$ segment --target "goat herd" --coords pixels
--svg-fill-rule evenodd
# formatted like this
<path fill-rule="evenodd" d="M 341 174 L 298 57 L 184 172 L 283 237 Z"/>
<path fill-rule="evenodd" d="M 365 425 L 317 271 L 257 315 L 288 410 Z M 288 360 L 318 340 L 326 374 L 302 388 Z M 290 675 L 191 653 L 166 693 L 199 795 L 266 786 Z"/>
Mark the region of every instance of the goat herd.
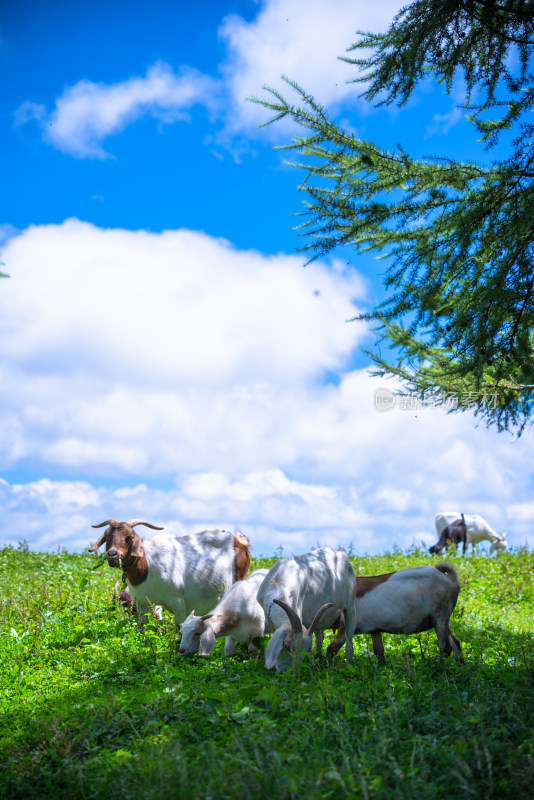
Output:
<path fill-rule="evenodd" d="M 173 613 L 176 627 L 181 626 L 183 632 L 178 653 L 208 655 L 214 650 L 216 639 L 225 636 L 225 655 L 232 655 L 236 642 L 246 644 L 250 653 L 259 650 L 261 636 L 272 633 L 265 652 L 266 667 L 282 671 L 311 650 L 314 634 L 316 651 L 321 653 L 325 629 L 337 630 L 336 636 L 327 649 L 327 655 L 333 657 L 345 643 L 346 661 L 352 661 L 352 635 L 365 633 L 372 635 L 373 649 L 380 663 L 385 663 L 382 632 L 408 634 L 435 629 L 441 653 L 462 659 L 461 645 L 449 628 L 449 619 L 455 607 L 460 588 L 456 571 L 447 563 L 403 569 L 385 575 L 356 577 L 347 552 L 324 547 L 305 554 L 279 560 L 269 569 L 257 569 L 250 574 L 250 541 L 240 532 L 210 531 L 178 537 L 168 534 L 158 534 L 150 539 L 142 539 L 134 529 L 139 524 L 160 531 L 160 527 L 136 518 L 125 522 L 109 519 L 93 527 L 106 529 L 89 551 L 94 553 L 105 543 L 107 563 L 113 567 L 121 567 L 127 587 L 120 593 L 119 602 L 137 612 L 141 624 L 145 624 L 149 610 L 160 618 L 162 607 Z M 505 534 L 501 537 L 480 517 L 451 512 L 436 515 L 436 526 L 440 539 L 430 552 L 440 552 L 443 547 L 462 542 L 464 555 L 467 546 L 488 538 L 491 542 L 491 550 L 506 550 Z"/>

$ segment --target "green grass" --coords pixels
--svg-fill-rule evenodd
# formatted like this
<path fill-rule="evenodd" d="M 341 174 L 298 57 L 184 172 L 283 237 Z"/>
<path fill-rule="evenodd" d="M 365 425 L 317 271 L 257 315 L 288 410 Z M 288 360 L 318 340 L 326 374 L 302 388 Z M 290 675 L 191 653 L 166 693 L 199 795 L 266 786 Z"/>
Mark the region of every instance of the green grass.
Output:
<path fill-rule="evenodd" d="M 523 550 L 495 558 L 450 556 L 460 575 L 462 590 L 450 625 L 466 651 L 466 665 L 439 656 L 434 632 L 410 637 L 384 636 L 388 666 L 378 668 L 367 637 L 355 637 L 355 663 L 347 666 L 341 653 L 331 666 L 324 657 L 306 662 L 298 671 L 279 675 L 240 650 L 234 658 L 224 658 L 222 639 L 211 658 L 179 658 L 170 618 L 147 626 L 144 632 L 118 611 L 111 595 L 119 574 L 89 555 L 32 553 L 21 547 L 0 549 L 0 798 L 89 798 L 203 798 L 418 798 L 531 798 L 534 785 L 534 737 L 533 554 Z M 352 559 L 358 573 L 375 574 L 431 561 L 425 553 L 397 554 Z M 274 560 L 253 561 L 253 567 L 268 566 Z"/>

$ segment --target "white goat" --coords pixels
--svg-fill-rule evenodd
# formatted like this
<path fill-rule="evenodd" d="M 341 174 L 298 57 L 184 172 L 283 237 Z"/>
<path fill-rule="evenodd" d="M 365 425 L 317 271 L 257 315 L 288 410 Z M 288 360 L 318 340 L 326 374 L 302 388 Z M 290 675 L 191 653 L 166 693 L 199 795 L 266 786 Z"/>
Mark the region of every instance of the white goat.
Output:
<path fill-rule="evenodd" d="M 178 537 L 167 534 L 160 534 L 151 539 L 143 539 L 132 529 L 137 525 L 143 525 L 158 530 L 162 529 L 141 520 L 118 522 L 113 518 L 92 527 L 109 526 L 89 551 L 94 553 L 105 542 L 108 565 L 115 567 L 121 566 L 133 601 L 137 608 L 140 623 L 144 624 L 147 619 L 146 614 L 153 607 L 160 606 L 173 613 L 176 626 L 180 625 L 193 608 L 205 614 L 217 603 L 234 582 L 246 578 L 250 564 L 249 539 L 239 532 L 235 535 L 228 532 L 215 530 Z"/>
<path fill-rule="evenodd" d="M 382 633 L 407 634 L 422 632 L 435 628 L 440 650 L 447 655 L 454 651 L 455 657 L 462 659 L 461 645 L 449 628 L 449 619 L 455 607 L 460 588 L 456 572 L 448 563 L 441 563 L 434 566 L 424 566 L 409 568 L 378 576 L 357 576 L 356 581 L 355 610 L 356 623 L 353 634 L 371 634 L 374 652 L 381 664 L 386 664 Z M 345 622 L 341 620 L 337 636 L 327 649 L 327 655 L 332 656 L 336 654 L 345 640 Z"/>
<path fill-rule="evenodd" d="M 347 629 L 352 631 L 354 627 L 354 595 L 356 587 L 355 575 L 348 554 L 325 547 L 303 555 L 283 559 L 274 564 L 265 577 L 258 591 L 257 599 L 264 610 L 269 625 L 276 629 L 266 648 L 265 660 L 267 668 L 276 667 L 277 671 L 284 671 L 292 661 L 290 653 L 297 653 L 296 658 L 300 662 L 302 653 L 311 651 L 312 637 L 315 632 L 317 653 L 321 651 L 325 629 L 332 628 L 343 612 L 347 621 Z M 350 663 L 352 657 L 352 634 L 347 640 L 346 657 Z"/>
<path fill-rule="evenodd" d="M 508 551 L 508 545 L 505 540 L 507 533 L 500 535 L 494 530 L 491 527 L 484 518 L 478 515 L 463 514 L 466 525 L 466 542 L 465 547 L 471 543 L 473 552 L 475 551 L 476 544 L 484 540 L 491 541 L 490 553 L 498 551 Z M 435 523 L 438 536 L 441 536 L 442 531 L 451 523 L 458 519 L 462 516 L 460 512 L 437 512 L 435 519 Z"/>
<path fill-rule="evenodd" d="M 247 579 L 233 584 L 213 611 L 203 616 L 195 616 L 194 610 L 182 624 L 182 636 L 178 652 L 182 655 L 189 655 L 198 652 L 203 656 L 213 652 L 217 638 L 226 636 L 224 652 L 228 657 L 234 653 L 236 642 L 249 644 L 249 653 L 258 650 L 257 640 L 265 635 L 266 622 L 264 610 L 257 601 L 256 596 L 260 585 L 267 573 L 268 569 L 258 569 L 251 573 Z"/>

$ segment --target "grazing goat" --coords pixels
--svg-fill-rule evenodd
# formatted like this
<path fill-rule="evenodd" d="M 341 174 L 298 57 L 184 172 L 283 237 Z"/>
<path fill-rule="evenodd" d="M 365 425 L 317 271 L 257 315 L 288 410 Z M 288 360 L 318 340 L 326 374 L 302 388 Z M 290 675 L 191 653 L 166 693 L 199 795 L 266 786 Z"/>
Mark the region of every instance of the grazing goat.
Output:
<path fill-rule="evenodd" d="M 249 644 L 249 653 L 258 650 L 258 640 L 265 635 L 266 623 L 264 611 L 257 601 L 256 596 L 260 585 L 267 573 L 268 569 L 258 569 L 251 573 L 247 579 L 233 584 L 213 611 L 203 616 L 195 616 L 194 610 L 182 624 L 182 637 L 178 653 L 182 655 L 189 655 L 198 652 L 203 656 L 213 652 L 217 638 L 226 636 L 224 652 L 228 656 L 233 655 L 236 641 L 245 644 Z"/>
<path fill-rule="evenodd" d="M 301 653 L 311 651 L 312 636 L 315 632 L 317 652 L 321 652 L 325 629 L 333 627 L 342 612 L 345 616 L 348 630 L 352 631 L 354 627 L 354 595 L 356 587 L 355 576 L 349 557 L 344 551 L 337 551 L 325 546 L 306 554 L 281 560 L 274 564 L 265 577 L 258 591 L 257 599 L 264 610 L 268 623 L 275 631 L 267 646 L 265 660 L 267 668 L 276 667 L 277 671 L 284 671 L 292 661 L 291 654 L 297 652 L 297 660 L 301 661 Z M 352 657 L 352 634 L 347 640 L 346 657 L 350 663 Z"/>
<path fill-rule="evenodd" d="M 444 547 L 448 548 L 452 543 L 458 548 L 461 542 L 463 545 L 462 555 L 465 555 L 466 545 L 466 524 L 463 513 L 460 518 L 446 526 L 442 531 L 439 540 L 436 544 L 428 549 L 431 554 L 440 553 Z"/>
<path fill-rule="evenodd" d="M 316 636 L 316 648 L 319 637 L 322 644 L 324 633 L 319 628 L 319 623 L 324 613 L 333 607 L 332 603 L 325 604 L 318 609 L 308 629 L 304 627 L 300 618 L 293 609 L 281 600 L 274 599 L 273 603 L 277 604 L 287 615 L 289 622 L 289 626 L 286 624 L 277 629 L 270 641 L 266 653 L 266 663 L 267 669 L 276 666 L 277 671 L 284 672 L 293 662 L 297 663 L 302 660 L 302 654 L 311 652 L 314 632 Z"/>
<path fill-rule="evenodd" d="M 174 615 L 175 624 L 179 626 L 193 608 L 205 614 L 217 603 L 234 582 L 245 579 L 248 573 L 250 562 L 249 539 L 239 532 L 235 535 L 228 532 L 215 530 L 178 537 L 168 534 L 160 534 L 151 539 L 143 539 L 132 529 L 139 524 L 157 530 L 163 529 L 138 519 L 120 523 L 113 518 L 92 527 L 108 527 L 88 552 L 95 552 L 105 543 L 108 564 L 112 567 L 122 567 L 129 591 L 138 611 L 140 624 L 147 622 L 146 613 L 155 606 L 162 606 Z"/>
<path fill-rule="evenodd" d="M 434 566 L 424 566 L 404 569 L 384 575 L 356 577 L 356 585 L 354 634 L 371 634 L 374 652 L 381 664 L 386 664 L 382 633 L 409 634 L 435 629 L 440 650 L 445 656 L 453 652 L 458 659 L 463 660 L 461 645 L 449 628 L 449 619 L 455 607 L 460 588 L 456 572 L 448 563 L 441 563 Z M 345 642 L 345 621 L 341 620 L 337 635 L 327 648 L 327 656 L 334 656 Z"/>
<path fill-rule="evenodd" d="M 465 520 L 466 526 L 466 547 L 471 543 L 473 552 L 475 551 L 475 547 L 480 541 L 487 540 L 491 542 L 490 553 L 498 551 L 508 551 L 508 545 L 505 540 L 507 533 L 503 533 L 502 536 L 492 529 L 485 519 L 478 515 L 461 514 L 458 512 L 437 512 L 435 519 L 436 529 L 439 537 L 447 525 L 461 517 Z"/>

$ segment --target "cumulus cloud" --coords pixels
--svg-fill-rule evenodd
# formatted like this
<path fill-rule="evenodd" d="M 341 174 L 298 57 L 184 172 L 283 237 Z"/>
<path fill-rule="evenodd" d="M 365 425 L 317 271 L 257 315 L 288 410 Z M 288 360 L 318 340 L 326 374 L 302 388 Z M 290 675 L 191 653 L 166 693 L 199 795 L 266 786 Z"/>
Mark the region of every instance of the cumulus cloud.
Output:
<path fill-rule="evenodd" d="M 188 119 L 188 112 L 194 104 L 203 104 L 212 110 L 216 101 L 216 81 L 196 70 L 185 66 L 175 73 L 169 65 L 162 62 L 157 62 L 148 68 L 144 77 L 136 76 L 114 84 L 95 83 L 88 80 L 81 80 L 73 86 L 66 89 L 56 102 L 55 109 L 48 115 L 44 106 L 27 101 L 16 112 L 16 124 L 22 124 L 30 119 L 37 119 L 43 127 L 43 138 L 59 150 L 80 158 L 106 158 L 110 156 L 102 146 L 102 140 L 121 131 L 129 124 L 144 116 L 151 116 L 165 124 Z"/>
<path fill-rule="evenodd" d="M 298 257 L 237 251 L 227 242 L 187 230 L 152 234 L 142 231 L 104 230 L 73 220 L 59 226 L 34 226 L 8 242 L 3 254 L 13 276 L 0 296 L 0 368 L 4 384 L 13 387 L 3 406 L 0 433 L 5 465 L 29 460 L 70 469 L 89 469 L 107 474 L 164 474 L 185 469 L 219 469 L 223 464 L 232 471 L 293 456 L 295 446 L 279 420 L 300 415 L 300 390 L 317 385 L 325 373 L 344 369 L 366 329 L 343 322 L 355 312 L 354 302 L 365 288 L 358 275 L 318 263 L 304 270 Z"/>
<path fill-rule="evenodd" d="M 55 549 L 83 550 L 97 536 L 90 526 L 113 516 L 122 519 L 142 517 L 177 535 L 216 527 L 234 531 L 238 525 L 251 539 L 255 555 L 271 555 L 276 547 L 282 547 L 286 554 L 298 552 L 309 544 L 349 545 L 353 535 L 351 530 L 361 515 L 352 507 L 344 504 L 339 491 L 331 487 L 290 481 L 279 469 L 248 473 L 234 483 L 221 473 L 204 473 L 188 477 L 179 488 L 162 491 L 139 484 L 118 489 L 96 488 L 83 481 L 52 481 L 43 479 L 25 484 L 11 485 L 0 479 L 0 505 L 9 516 L 9 524 L 0 535 L 0 544 L 15 544 L 26 539 L 41 550 Z M 337 517 L 335 525 L 324 525 L 331 520 L 335 508 Z M 153 535 L 149 530 L 142 534 Z"/>
<path fill-rule="evenodd" d="M 155 378 L 159 387 L 175 387 L 190 378 L 207 389 L 244 372 L 256 382 L 269 379 L 299 381 L 318 370 L 338 369 L 362 335 L 363 328 L 342 322 L 355 312 L 354 300 L 363 295 L 366 286 L 357 273 L 317 263 L 303 270 L 300 256 L 267 256 L 255 251 L 237 251 L 228 241 L 185 229 L 158 234 L 142 231 L 106 230 L 72 219 L 61 225 L 33 226 L 9 242 L 2 255 L 19 279 L 5 284 L 1 301 L 4 308 L 2 352 L 43 373 L 43 365 L 70 376 L 89 363 L 101 380 L 111 385 L 125 379 L 147 385 Z"/>
<path fill-rule="evenodd" d="M 280 77 L 285 75 L 300 85 L 321 104 L 329 106 L 346 101 L 354 104 L 362 90 L 361 84 L 350 83 L 355 76 L 355 68 L 340 60 L 356 39 L 355 31 L 360 30 L 377 32 L 385 30 L 402 5 L 398 0 L 388 0 L 372 4 L 347 0 L 337 0 L 335 7 L 321 0 L 269 0 L 262 2 L 257 16 L 250 22 L 235 14 L 227 16 L 222 23 L 219 32 L 228 49 L 227 62 L 222 66 L 225 84 L 235 104 L 235 111 L 228 123 L 229 129 L 253 129 L 268 118 L 268 112 L 260 106 L 246 102 L 244 98 L 260 95 L 264 85 L 279 89 L 288 97 L 290 91 Z"/>
<path fill-rule="evenodd" d="M 0 466 L 4 475 L 23 469 L 43 478 L 33 481 L 11 480 L 0 484 L 4 543 L 26 538 L 36 547 L 81 549 L 91 536 L 90 525 L 108 517 L 147 517 L 177 533 L 209 527 L 242 528 L 252 537 L 257 553 L 270 554 L 279 543 L 287 554 L 325 543 L 352 546 L 359 553 L 434 541 L 433 522 L 437 510 L 451 508 L 483 514 L 497 530 L 508 530 L 511 545 L 534 541 L 528 522 L 532 487 L 530 433 L 517 442 L 476 425 L 469 414 L 449 416 L 436 409 L 376 411 L 373 393 L 383 382 L 352 366 L 355 351 L 366 335 L 365 327 L 346 323 L 365 293 L 365 284 L 356 272 L 318 262 L 303 270 L 299 257 L 238 251 L 226 241 L 188 230 L 155 233 L 103 229 L 71 219 L 62 225 L 34 226 L 7 240 L 1 255 L 12 275 L 0 292 L 0 378 L 5 390 L 0 399 Z"/>
<path fill-rule="evenodd" d="M 282 74 L 303 85 L 321 104 L 355 103 L 362 87 L 351 83 L 355 70 L 339 59 L 353 42 L 357 29 L 378 31 L 385 29 L 400 7 L 398 0 L 386 0 L 373 6 L 352 0 L 337 0 L 335 10 L 323 0 L 262 0 L 255 19 L 247 21 L 235 13 L 221 19 L 219 35 L 226 45 L 226 56 L 220 66 L 220 75 L 209 76 L 183 64 L 176 73 L 170 65 L 160 61 L 150 66 L 144 77 L 134 76 L 113 84 L 97 83 L 84 79 L 65 89 L 50 114 L 44 105 L 27 100 L 15 112 L 15 123 L 20 125 L 34 119 L 41 127 L 45 141 L 62 151 L 78 158 L 108 158 L 111 154 L 102 146 L 105 139 L 120 132 L 141 117 L 152 116 L 161 123 L 170 124 L 187 119 L 189 111 L 194 104 L 205 105 L 224 128 L 221 138 L 246 133 L 249 137 L 269 116 L 261 106 L 247 102 L 247 97 L 260 94 L 263 86 L 280 87 Z M 277 126 L 278 133 L 284 133 L 283 126 Z"/>
<path fill-rule="evenodd" d="M 238 526 L 249 536 L 255 556 L 272 555 L 278 547 L 287 555 L 304 552 L 317 546 L 344 547 L 357 555 L 389 551 L 395 545 L 403 549 L 428 546 L 436 541 L 433 521 L 436 508 L 452 507 L 439 504 L 439 491 L 428 484 L 423 491 L 417 474 L 412 484 L 408 476 L 398 475 L 397 487 L 381 484 L 374 464 L 375 481 L 364 481 L 365 492 L 356 481 L 339 481 L 336 485 L 291 479 L 280 469 L 255 470 L 233 480 L 223 473 L 206 472 L 191 474 L 165 490 L 140 483 L 116 488 L 79 481 L 41 479 L 23 484 L 12 484 L 0 479 L 0 502 L 4 523 L 0 536 L 0 546 L 27 541 L 33 549 L 82 551 L 97 538 L 90 526 L 113 516 L 119 519 L 143 518 L 176 535 L 216 528 L 234 531 Z M 532 503 L 506 505 L 495 501 L 480 487 L 478 499 L 472 494 L 470 508 L 483 513 L 501 532 L 507 527 L 509 542 L 514 548 L 525 544 L 534 545 L 534 538 L 531 531 Z M 453 481 L 450 496 L 462 488 Z M 152 536 L 151 531 L 142 531 L 143 535 Z"/>

